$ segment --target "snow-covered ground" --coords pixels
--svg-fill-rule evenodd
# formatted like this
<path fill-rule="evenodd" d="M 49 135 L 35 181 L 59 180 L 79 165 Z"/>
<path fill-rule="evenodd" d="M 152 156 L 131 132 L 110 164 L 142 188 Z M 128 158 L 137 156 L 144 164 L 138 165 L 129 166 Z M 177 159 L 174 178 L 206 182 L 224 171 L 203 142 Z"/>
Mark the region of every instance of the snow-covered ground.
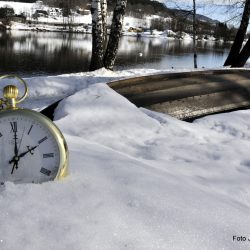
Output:
<path fill-rule="evenodd" d="M 49 23 L 44 23 L 30 24 L 26 23 L 12 22 L 10 27 L 9 28 L 9 29 L 14 30 L 33 31 L 42 31 L 61 32 L 72 32 L 91 33 L 91 27 L 88 27 L 88 24 L 86 24 L 87 29 L 83 26 L 72 26 L 69 30 L 68 26 L 63 24 L 62 22 L 60 23 L 61 25 L 54 26 L 54 25 L 48 22 Z"/>
<path fill-rule="evenodd" d="M 30 89 L 30 98 L 23 106 L 40 109 L 56 100 L 69 95 L 57 108 L 55 114 L 55 121 L 65 135 L 70 150 L 70 174 L 65 180 L 37 185 L 32 184 L 18 185 L 8 183 L 0 189 L 0 250 L 30 250 L 38 249 L 45 250 L 53 249 L 66 250 L 99 249 L 103 250 L 132 249 L 189 249 L 250 249 L 250 241 L 243 242 L 233 241 L 234 236 L 250 237 L 250 153 L 250 110 L 240 111 L 203 118 L 191 123 L 180 121 L 167 115 L 137 108 L 127 100 L 108 87 L 105 83 L 123 77 L 132 77 L 136 75 L 157 73 L 157 70 L 145 70 L 110 72 L 103 69 L 95 72 L 48 77 L 26 78 Z"/>

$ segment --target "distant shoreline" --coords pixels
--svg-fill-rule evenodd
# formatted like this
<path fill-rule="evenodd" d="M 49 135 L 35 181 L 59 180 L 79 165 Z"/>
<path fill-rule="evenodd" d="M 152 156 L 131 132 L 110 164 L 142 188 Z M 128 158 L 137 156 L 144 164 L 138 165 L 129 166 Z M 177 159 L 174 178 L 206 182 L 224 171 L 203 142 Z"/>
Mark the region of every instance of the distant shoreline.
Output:
<path fill-rule="evenodd" d="M 92 34 L 91 26 L 86 24 L 78 24 L 76 23 L 72 25 L 57 23 L 54 24 L 42 22 L 36 23 L 30 23 L 12 22 L 11 25 L 5 25 L 0 22 L 0 31 L 5 31 L 3 30 L 10 31 L 17 30 L 21 31 L 42 32 L 52 32 L 73 33 L 88 34 Z M 176 32 L 176 33 L 171 30 L 163 31 L 154 30 L 143 32 L 131 32 L 126 30 L 121 34 L 124 36 L 129 36 L 141 38 L 158 38 L 170 40 L 179 40 L 192 41 L 192 35 L 184 32 Z M 231 43 L 232 41 L 217 40 L 213 37 L 207 36 L 207 39 L 203 38 L 197 39 L 197 41 L 212 42 Z"/>

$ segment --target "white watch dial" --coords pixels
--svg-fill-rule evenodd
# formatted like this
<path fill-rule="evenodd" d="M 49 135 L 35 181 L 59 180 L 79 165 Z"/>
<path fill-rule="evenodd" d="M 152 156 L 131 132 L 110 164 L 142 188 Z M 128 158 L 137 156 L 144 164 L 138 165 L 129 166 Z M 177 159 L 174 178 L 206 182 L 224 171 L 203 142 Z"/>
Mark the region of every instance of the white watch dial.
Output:
<path fill-rule="evenodd" d="M 14 112 L 10 115 L 0 117 L 0 182 L 4 182 L 9 181 L 19 183 L 29 183 L 31 182 L 38 183 L 55 179 L 60 163 L 60 153 L 57 141 L 47 126 L 36 119 L 36 117 L 21 115 Z"/>

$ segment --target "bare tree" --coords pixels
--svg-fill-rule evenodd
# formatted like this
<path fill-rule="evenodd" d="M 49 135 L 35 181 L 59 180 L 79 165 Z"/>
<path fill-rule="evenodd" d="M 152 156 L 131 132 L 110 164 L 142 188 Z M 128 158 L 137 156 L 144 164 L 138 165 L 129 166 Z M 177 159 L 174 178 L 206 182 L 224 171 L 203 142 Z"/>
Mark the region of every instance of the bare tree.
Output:
<path fill-rule="evenodd" d="M 92 71 L 103 67 L 104 65 L 103 61 L 104 51 L 104 27 L 105 23 L 103 23 L 102 3 L 103 3 L 102 0 L 92 0 L 91 12 L 92 16 L 92 54 L 90 66 L 90 70 Z"/>
<path fill-rule="evenodd" d="M 123 18 L 124 18 L 127 1 L 121 0 L 117 0 L 113 15 L 113 17 L 110 34 L 108 43 L 106 51 L 104 58 L 104 66 L 108 69 L 113 69 L 118 50 L 119 43 L 122 32 Z"/>
<path fill-rule="evenodd" d="M 104 41 L 104 50 L 107 44 L 107 0 L 102 0 L 101 5 L 102 21 L 102 26 L 104 39 L 103 43 Z"/>
<path fill-rule="evenodd" d="M 250 37 L 249 37 L 247 42 L 243 48 L 234 62 L 232 63 L 232 67 L 243 67 L 246 63 L 250 56 Z"/>
<path fill-rule="evenodd" d="M 250 0 L 245 0 L 245 4 L 244 9 L 242 16 L 241 22 L 232 46 L 230 50 L 229 54 L 224 64 L 224 66 L 233 65 L 231 66 L 235 65 L 236 67 L 240 65 L 237 65 L 238 58 L 241 52 L 242 45 L 246 34 L 250 16 Z M 242 50 L 242 53 L 245 53 L 245 50 Z"/>
<path fill-rule="evenodd" d="M 197 34 L 197 24 L 196 5 L 196 0 L 193 0 L 193 4 L 192 9 L 190 6 L 187 10 L 187 7 L 184 11 L 180 5 L 178 5 L 178 1 L 171 1 L 175 3 L 176 7 L 176 9 L 181 11 L 180 14 L 180 15 L 182 19 L 181 24 L 182 27 L 178 26 L 178 30 L 180 31 L 184 28 L 182 28 L 190 17 L 192 17 L 192 27 L 193 45 L 193 54 L 194 64 L 194 68 L 197 68 L 197 40 L 196 42 Z"/>
<path fill-rule="evenodd" d="M 196 2 L 197 1 L 193 0 L 193 46 L 194 62 L 194 68 L 197 68 L 197 45 L 196 41 L 197 27 L 196 12 Z"/>
<path fill-rule="evenodd" d="M 107 0 L 92 0 L 92 6 L 91 10 L 92 16 L 92 55 L 90 67 L 90 70 L 95 70 L 104 67 L 112 70 L 114 65 L 118 50 L 119 41 L 122 34 L 122 26 L 125 13 L 126 6 L 127 4 L 127 0 L 116 0 L 116 4 L 114 9 L 112 22 L 110 34 L 107 40 Z M 107 43 L 107 48 L 105 47 Z"/>

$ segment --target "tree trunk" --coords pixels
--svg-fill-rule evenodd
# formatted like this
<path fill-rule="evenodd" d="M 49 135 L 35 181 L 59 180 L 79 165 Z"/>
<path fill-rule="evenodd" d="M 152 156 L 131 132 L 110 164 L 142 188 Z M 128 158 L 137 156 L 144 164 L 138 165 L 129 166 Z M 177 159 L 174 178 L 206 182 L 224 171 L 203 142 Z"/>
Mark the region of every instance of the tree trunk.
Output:
<path fill-rule="evenodd" d="M 247 42 L 241 51 L 236 61 L 233 62 L 232 67 L 243 67 L 246 63 L 250 56 L 250 37 L 249 37 Z"/>
<path fill-rule="evenodd" d="M 92 54 L 90 66 L 90 71 L 94 71 L 95 70 L 103 67 L 104 66 L 103 62 L 104 48 L 103 49 L 104 42 L 103 25 L 102 10 L 101 6 L 102 2 L 102 0 L 92 0 L 91 12 L 92 16 Z"/>
<path fill-rule="evenodd" d="M 197 28 L 196 13 L 196 2 L 197 1 L 193 0 L 193 45 L 194 61 L 194 68 L 197 68 L 197 49 L 196 38 Z"/>
<path fill-rule="evenodd" d="M 105 68 L 113 70 L 113 68 L 117 54 L 120 38 L 122 34 L 122 28 L 125 12 L 127 1 L 128 0 L 117 0 L 113 15 L 112 23 L 111 28 L 109 39 L 106 51 L 104 58 L 104 64 Z"/>
<path fill-rule="evenodd" d="M 104 41 L 103 40 L 104 44 L 103 47 L 105 51 L 107 43 L 107 0 L 102 0 L 101 4 L 102 18 L 102 26 Z"/>
<path fill-rule="evenodd" d="M 245 36 L 247 29 L 249 21 L 250 11 L 250 0 L 246 0 L 245 3 L 244 11 L 243 11 L 241 23 L 236 35 L 235 39 L 228 56 L 224 64 L 224 66 L 232 65 L 236 63 L 234 62 L 237 61 L 237 57 L 239 56 Z"/>

